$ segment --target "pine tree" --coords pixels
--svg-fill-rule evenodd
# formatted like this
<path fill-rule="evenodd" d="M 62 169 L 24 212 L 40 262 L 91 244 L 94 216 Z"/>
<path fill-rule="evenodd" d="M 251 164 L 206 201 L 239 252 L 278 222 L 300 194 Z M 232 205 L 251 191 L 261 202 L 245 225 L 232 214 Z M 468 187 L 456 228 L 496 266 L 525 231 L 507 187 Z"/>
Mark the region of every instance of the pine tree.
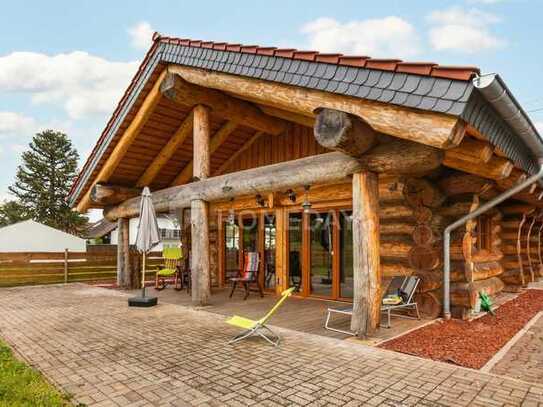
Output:
<path fill-rule="evenodd" d="M 77 174 L 78 153 L 67 136 L 63 133 L 51 130 L 47 130 L 35 135 L 29 146 L 29 150 L 24 152 L 22 156 L 22 164 L 18 167 L 14 184 L 9 187 L 10 192 L 15 195 L 26 210 L 30 217 L 39 222 L 64 231 L 77 234 L 87 224 L 87 219 L 79 214 L 71 210 L 66 199 L 72 184 Z"/>
<path fill-rule="evenodd" d="M 10 200 L 12 201 L 6 201 L 0 205 L 0 227 L 6 226 L 15 223 L 28 219 L 30 217 L 27 212 L 26 208 L 17 201 Z"/>

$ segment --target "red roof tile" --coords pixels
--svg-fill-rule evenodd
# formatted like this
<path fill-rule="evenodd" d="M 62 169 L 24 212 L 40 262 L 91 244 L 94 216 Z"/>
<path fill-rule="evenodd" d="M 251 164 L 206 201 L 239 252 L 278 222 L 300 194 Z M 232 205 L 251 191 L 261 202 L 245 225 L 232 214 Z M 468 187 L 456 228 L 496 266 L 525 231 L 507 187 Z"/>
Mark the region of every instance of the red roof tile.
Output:
<path fill-rule="evenodd" d="M 154 42 L 161 42 L 174 43 L 187 46 L 202 48 L 210 48 L 229 51 L 255 54 L 273 56 L 349 66 L 400 72 L 459 80 L 469 80 L 476 74 L 481 73 L 477 67 L 469 66 L 443 66 L 429 62 L 419 62 L 403 61 L 399 59 L 374 59 L 367 56 L 355 56 L 330 53 L 320 53 L 317 51 L 299 50 L 291 48 L 261 47 L 257 45 L 253 45 L 231 44 L 223 42 L 218 42 L 184 39 L 162 36 L 156 32 L 153 37 Z"/>
<path fill-rule="evenodd" d="M 478 68 L 471 66 L 444 66 L 438 65 L 433 67 L 431 74 L 432 76 L 450 79 L 463 80 L 470 80 L 475 74 L 479 74 L 480 72 Z"/>
<path fill-rule="evenodd" d="M 343 56 L 339 58 L 339 63 L 340 65 L 344 65 L 356 67 L 365 67 L 366 63 L 366 61 L 371 58 L 365 56 Z"/>
<path fill-rule="evenodd" d="M 437 64 L 429 62 L 401 62 L 397 64 L 396 71 L 401 72 L 422 75 L 430 75 L 433 67 L 435 67 Z"/>
<path fill-rule="evenodd" d="M 342 57 L 342 54 L 329 54 L 321 53 L 316 56 L 315 60 L 318 62 L 328 63 L 333 64 L 337 64 L 339 61 L 340 57 Z"/>

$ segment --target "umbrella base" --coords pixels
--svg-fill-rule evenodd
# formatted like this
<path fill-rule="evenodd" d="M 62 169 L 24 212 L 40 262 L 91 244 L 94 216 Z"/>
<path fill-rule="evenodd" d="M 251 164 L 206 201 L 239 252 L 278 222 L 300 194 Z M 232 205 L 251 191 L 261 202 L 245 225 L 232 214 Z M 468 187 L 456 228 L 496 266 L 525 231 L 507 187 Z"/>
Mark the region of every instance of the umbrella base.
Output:
<path fill-rule="evenodd" d="M 149 307 L 156 306 L 158 301 L 157 297 L 143 297 L 139 296 L 141 297 L 133 297 L 128 299 L 128 305 L 132 307 Z"/>

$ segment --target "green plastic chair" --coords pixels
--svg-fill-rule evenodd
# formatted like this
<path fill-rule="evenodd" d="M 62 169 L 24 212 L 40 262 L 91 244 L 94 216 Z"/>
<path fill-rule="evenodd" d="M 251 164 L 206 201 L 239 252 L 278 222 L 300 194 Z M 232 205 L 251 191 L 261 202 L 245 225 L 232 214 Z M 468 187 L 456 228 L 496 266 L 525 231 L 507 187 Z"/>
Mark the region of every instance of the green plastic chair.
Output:
<path fill-rule="evenodd" d="M 163 290 L 167 285 L 166 279 L 173 277 L 175 281 L 174 284 L 175 289 L 179 290 L 183 288 L 177 286 L 181 282 L 180 269 L 183 257 L 182 249 L 179 247 L 164 247 L 162 255 L 163 255 L 164 263 L 156 273 L 155 290 Z"/>
<path fill-rule="evenodd" d="M 256 321 L 236 315 L 226 320 L 227 325 L 228 324 L 245 330 L 228 342 L 231 344 L 253 336 L 259 336 L 261 337 L 274 346 L 278 346 L 280 339 L 280 337 L 271 330 L 266 324 L 288 297 L 291 296 L 296 287 L 292 287 L 282 292 L 281 297 L 265 316 Z M 266 332 L 271 335 L 265 335 Z"/>

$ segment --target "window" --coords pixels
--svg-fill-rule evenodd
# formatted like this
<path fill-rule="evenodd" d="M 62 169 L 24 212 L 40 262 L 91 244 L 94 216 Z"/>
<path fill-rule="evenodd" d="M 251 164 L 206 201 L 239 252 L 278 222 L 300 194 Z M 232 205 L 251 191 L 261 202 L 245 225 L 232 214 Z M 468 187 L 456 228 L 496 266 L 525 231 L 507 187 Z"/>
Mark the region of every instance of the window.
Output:
<path fill-rule="evenodd" d="M 492 250 L 492 218 L 486 215 L 478 216 L 477 223 L 476 246 L 478 250 Z"/>
<path fill-rule="evenodd" d="M 178 240 L 180 237 L 180 230 L 178 229 L 173 229 L 159 228 L 160 236 L 162 240 L 167 239 L 174 239 Z"/>

